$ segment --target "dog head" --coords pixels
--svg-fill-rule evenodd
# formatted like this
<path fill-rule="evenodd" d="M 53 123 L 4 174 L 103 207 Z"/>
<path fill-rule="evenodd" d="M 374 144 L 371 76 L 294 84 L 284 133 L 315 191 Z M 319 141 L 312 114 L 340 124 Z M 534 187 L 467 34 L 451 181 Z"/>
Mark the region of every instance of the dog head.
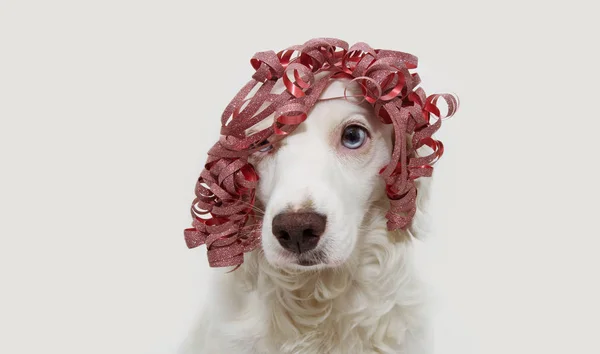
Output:
<path fill-rule="evenodd" d="M 333 99 L 318 102 L 311 111 L 307 120 L 285 139 L 252 155 L 250 161 L 255 167 L 261 178 L 256 194 L 264 209 L 263 224 L 261 234 L 263 251 L 268 261 L 275 266 L 309 269 L 315 267 L 341 265 L 351 254 L 357 242 L 365 213 L 373 202 L 385 198 L 385 185 L 378 172 L 389 163 L 392 147 L 393 128 L 376 118 L 370 106 L 357 104 L 345 99 Z M 343 97 L 347 80 L 334 80 L 322 96 Z"/>

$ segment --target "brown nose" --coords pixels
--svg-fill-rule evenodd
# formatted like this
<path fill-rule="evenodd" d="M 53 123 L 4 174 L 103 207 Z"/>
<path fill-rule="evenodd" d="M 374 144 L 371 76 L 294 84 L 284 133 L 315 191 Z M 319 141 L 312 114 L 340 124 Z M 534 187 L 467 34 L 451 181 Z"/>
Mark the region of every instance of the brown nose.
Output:
<path fill-rule="evenodd" d="M 319 241 L 320 236 L 324 233 L 326 225 L 326 217 L 322 215 L 312 212 L 299 212 L 295 213 L 283 213 L 275 216 L 272 223 L 272 231 L 283 248 L 295 253 L 302 253 L 314 249 Z"/>

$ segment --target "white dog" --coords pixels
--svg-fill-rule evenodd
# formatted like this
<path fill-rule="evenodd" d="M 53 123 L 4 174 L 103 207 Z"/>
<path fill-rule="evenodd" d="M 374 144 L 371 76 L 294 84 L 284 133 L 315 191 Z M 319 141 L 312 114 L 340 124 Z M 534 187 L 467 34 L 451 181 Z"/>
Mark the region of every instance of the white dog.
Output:
<path fill-rule="evenodd" d="M 261 248 L 245 255 L 245 260 L 239 269 L 229 273 L 222 269 L 215 269 L 206 307 L 196 329 L 191 333 L 182 353 L 226 354 L 259 353 L 393 353 L 418 354 L 431 352 L 431 341 L 427 306 L 428 292 L 416 273 L 413 250 L 414 236 L 419 236 L 417 225 L 423 222 L 422 204 L 426 191 L 427 178 L 418 180 L 418 212 L 408 231 L 387 231 L 385 215 L 389 205 L 380 171 L 389 161 L 392 148 L 393 128 L 378 121 L 369 105 L 364 107 L 343 99 L 319 101 L 311 111 L 307 120 L 277 146 L 253 155 L 251 161 L 261 177 L 256 196 L 264 210 Z M 345 81 L 335 80 L 321 96 L 344 96 Z"/>

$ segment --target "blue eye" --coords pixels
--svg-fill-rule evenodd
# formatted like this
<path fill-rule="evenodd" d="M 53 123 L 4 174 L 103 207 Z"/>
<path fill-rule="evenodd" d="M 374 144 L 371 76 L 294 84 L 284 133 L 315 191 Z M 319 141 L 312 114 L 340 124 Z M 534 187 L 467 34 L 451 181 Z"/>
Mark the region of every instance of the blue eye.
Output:
<path fill-rule="evenodd" d="M 349 125 L 344 129 L 341 140 L 342 144 L 347 148 L 352 149 L 357 149 L 361 147 L 365 142 L 368 135 L 366 129 L 361 126 L 357 125 Z"/>

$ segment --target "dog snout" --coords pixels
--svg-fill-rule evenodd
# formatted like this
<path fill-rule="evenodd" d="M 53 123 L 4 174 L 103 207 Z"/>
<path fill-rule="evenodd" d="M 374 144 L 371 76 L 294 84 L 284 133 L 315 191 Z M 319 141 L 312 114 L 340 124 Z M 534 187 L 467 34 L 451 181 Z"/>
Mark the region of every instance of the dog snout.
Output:
<path fill-rule="evenodd" d="M 296 253 L 301 253 L 309 251 L 313 249 L 317 246 L 320 237 L 325 231 L 327 219 L 323 215 L 313 212 L 286 212 L 275 216 L 272 223 L 272 232 L 282 247 L 289 251 Z"/>

